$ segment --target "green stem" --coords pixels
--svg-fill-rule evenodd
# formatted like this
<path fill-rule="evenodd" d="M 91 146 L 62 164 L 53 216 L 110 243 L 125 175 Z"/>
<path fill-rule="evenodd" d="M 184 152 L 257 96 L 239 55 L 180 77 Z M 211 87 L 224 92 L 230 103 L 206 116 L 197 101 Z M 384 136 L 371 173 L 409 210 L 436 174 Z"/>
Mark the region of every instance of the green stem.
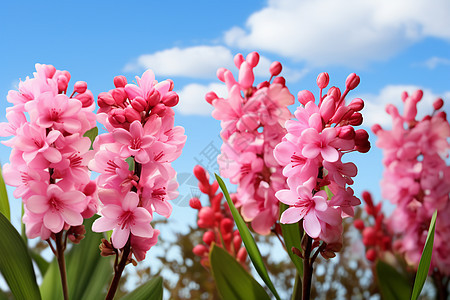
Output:
<path fill-rule="evenodd" d="M 292 300 L 301 300 L 302 290 L 302 282 L 300 276 L 300 275 L 297 271 L 296 273 L 294 286 L 293 293 L 291 299 Z"/>

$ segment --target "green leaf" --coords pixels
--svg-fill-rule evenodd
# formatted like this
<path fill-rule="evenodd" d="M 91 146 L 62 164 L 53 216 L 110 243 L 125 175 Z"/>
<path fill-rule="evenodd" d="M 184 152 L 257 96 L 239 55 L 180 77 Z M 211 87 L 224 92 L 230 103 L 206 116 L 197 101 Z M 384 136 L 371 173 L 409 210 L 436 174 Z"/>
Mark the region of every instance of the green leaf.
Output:
<path fill-rule="evenodd" d="M 8 285 L 16 300 L 25 299 L 41 299 L 31 259 L 29 255 L 28 250 L 20 235 L 17 231 L 3 214 L 0 214 L 0 271 Z"/>
<path fill-rule="evenodd" d="M 10 219 L 10 210 L 7 192 L 6 189 L 5 183 L 3 178 L 1 166 L 0 167 L 0 213 L 2 213 L 9 221 Z"/>
<path fill-rule="evenodd" d="M 416 300 L 420 294 L 427 277 L 430 265 L 433 247 L 434 240 L 435 226 L 437 215 L 437 209 L 433 214 L 429 228 L 427 237 L 422 255 L 419 264 L 412 293 L 411 300 Z"/>
<path fill-rule="evenodd" d="M 210 262 L 213 275 L 218 290 L 222 298 L 226 300 L 259 300 L 270 299 L 264 289 L 230 254 L 220 247 L 213 244 L 210 253 Z"/>
<path fill-rule="evenodd" d="M 292 252 L 292 247 L 296 247 L 297 249 L 301 250 L 301 240 L 303 233 L 298 226 L 302 226 L 298 223 L 290 224 L 284 224 L 280 223 L 281 228 L 283 237 L 288 254 L 295 266 L 301 279 L 303 276 L 303 266 L 302 259 L 298 256 Z M 283 212 L 288 208 L 288 205 L 281 203 L 280 207 L 280 211 Z"/>
<path fill-rule="evenodd" d="M 135 168 L 135 161 L 133 157 L 129 157 L 124 160 L 128 163 L 129 167 L 129 171 L 134 172 Z"/>
<path fill-rule="evenodd" d="M 411 290 L 410 285 L 406 277 L 401 274 L 394 268 L 388 264 L 384 262 L 379 260 L 376 264 L 376 273 L 379 286 L 383 299 L 394 299 L 398 300 L 409 299 L 411 294 Z"/>
<path fill-rule="evenodd" d="M 84 137 L 89 137 L 91 141 L 91 145 L 90 150 L 93 150 L 93 143 L 95 139 L 98 135 L 98 127 L 94 127 L 89 130 L 85 132 Z"/>
<path fill-rule="evenodd" d="M 163 300 L 163 282 L 162 277 L 158 276 L 140 286 L 130 293 L 121 298 L 123 300 Z"/>
<path fill-rule="evenodd" d="M 262 279 L 277 299 L 281 299 L 280 298 L 269 276 L 266 268 L 263 262 L 262 257 L 254 239 L 244 221 L 235 207 L 230 197 L 227 189 L 223 181 L 219 175 L 215 174 L 216 179 L 227 201 L 234 219 L 238 228 L 239 232 L 244 243 L 245 247 L 256 270 Z"/>
<path fill-rule="evenodd" d="M 48 269 L 50 265 L 50 263 L 45 260 L 41 255 L 30 249 L 29 252 L 31 257 L 38 267 L 40 272 L 41 272 L 42 277 L 44 276 Z"/>
<path fill-rule="evenodd" d="M 100 299 L 105 297 L 107 286 L 112 277 L 113 272 L 111 259 L 114 256 L 106 257 L 100 256 L 99 246 L 104 234 L 92 232 L 91 227 L 93 222 L 98 216 L 84 221 L 86 231 L 85 238 L 78 244 L 73 244 L 71 249 L 66 254 L 66 264 L 69 294 L 69 299 Z M 56 260 L 54 259 L 45 275 L 43 282 L 40 288 L 43 299 L 56 300 L 62 299 L 62 292 L 58 266 Z"/>

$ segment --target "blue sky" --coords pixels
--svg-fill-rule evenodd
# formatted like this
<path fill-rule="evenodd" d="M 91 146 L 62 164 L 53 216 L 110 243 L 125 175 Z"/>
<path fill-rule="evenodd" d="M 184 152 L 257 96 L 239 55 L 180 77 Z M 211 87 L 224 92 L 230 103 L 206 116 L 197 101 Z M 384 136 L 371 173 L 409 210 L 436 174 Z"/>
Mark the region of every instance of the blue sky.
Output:
<path fill-rule="evenodd" d="M 184 153 L 174 165 L 178 172 L 184 176 L 191 172 L 198 159 L 205 161 L 203 150 L 221 147 L 218 135 L 221 125 L 208 114 L 212 110 L 204 100 L 204 93 L 212 88 L 224 92 L 215 75 L 216 68 L 225 66 L 236 72 L 231 62 L 234 54 L 241 52 L 245 55 L 256 49 L 262 56 L 257 81 L 268 80 L 268 64 L 275 59 L 283 63 L 288 88 L 295 96 L 299 90 L 309 89 L 318 94 L 315 82 L 318 72 L 329 72 L 331 85 L 343 87 L 347 74 L 354 72 L 361 76 L 361 85 L 348 97 L 360 97 L 368 102 L 363 112 L 368 127 L 375 122 L 390 123 L 383 107 L 388 103 L 401 103 L 400 94 L 405 89 L 411 92 L 418 88 L 424 89 L 427 106 L 438 96 L 450 101 L 450 2 L 446 0 L 383 0 L 377 1 L 339 0 L 305 1 L 283 0 L 279 1 L 136 1 L 132 2 L 116 1 L 95 2 L 91 1 L 10 1 L 2 4 L 0 12 L 0 78 L 1 112 L 10 105 L 5 101 L 8 90 L 16 88 L 20 78 L 32 75 L 35 63 L 53 64 L 56 68 L 71 71 L 73 83 L 78 80 L 86 81 L 94 95 L 113 88 L 113 76 L 123 74 L 130 80 L 150 67 L 155 71 L 158 80 L 173 79 L 181 98 L 175 122 L 185 127 L 188 138 Z M 357 194 L 368 188 L 378 197 L 382 168 L 380 151 L 374 147 L 369 153 L 348 156 L 347 160 L 354 160 L 360 169 L 354 188 Z M 192 222 L 195 212 L 187 206 L 186 201 L 175 201 L 173 222 Z M 2 145 L 0 149 L 0 163 L 7 163 L 10 150 Z M 182 196 L 190 193 L 190 184 L 183 184 L 180 189 Z M 2 113 L 0 121 L 7 121 Z M 373 146 L 376 138 L 371 134 Z"/>

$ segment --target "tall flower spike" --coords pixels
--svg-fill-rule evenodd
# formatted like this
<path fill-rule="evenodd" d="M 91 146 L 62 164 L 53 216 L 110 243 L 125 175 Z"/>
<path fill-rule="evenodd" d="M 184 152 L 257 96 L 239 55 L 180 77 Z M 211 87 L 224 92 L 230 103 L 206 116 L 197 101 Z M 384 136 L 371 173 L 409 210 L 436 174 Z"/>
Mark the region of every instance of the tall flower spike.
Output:
<path fill-rule="evenodd" d="M 281 174 L 281 167 L 275 160 L 273 156 L 273 148 L 279 143 L 286 132 L 283 124 L 292 116 L 287 106 L 294 103 L 295 99 L 286 86 L 284 78 L 278 76 L 283 68 L 279 62 L 273 62 L 270 68 L 270 79 L 254 86 L 254 73 L 253 68 L 259 63 L 259 53 L 251 52 L 244 61 L 242 54 L 236 54 L 234 63 L 239 70 L 238 82 L 230 71 L 222 68 L 217 71 L 218 79 L 226 83 L 229 98 L 219 98 L 215 93 L 211 92 L 206 95 L 206 101 L 214 106 L 213 117 L 221 121 L 223 145 L 218 160 L 221 175 L 227 178 L 232 182 L 238 184 L 237 193 L 238 204 L 241 208 L 241 213 L 246 222 L 251 222 L 253 230 L 261 234 L 269 234 L 272 227 L 278 218 L 278 206 L 275 192 L 280 189 L 286 188 L 286 184 Z"/>

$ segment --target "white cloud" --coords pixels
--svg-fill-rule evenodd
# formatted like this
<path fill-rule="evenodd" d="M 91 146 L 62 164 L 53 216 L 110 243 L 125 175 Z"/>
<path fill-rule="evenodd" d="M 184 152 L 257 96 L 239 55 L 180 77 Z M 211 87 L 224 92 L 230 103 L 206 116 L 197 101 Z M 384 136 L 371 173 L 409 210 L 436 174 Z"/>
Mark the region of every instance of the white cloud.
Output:
<path fill-rule="evenodd" d="M 385 108 L 387 104 L 394 104 L 398 109 L 401 115 L 404 107 L 401 97 L 403 91 L 406 91 L 410 94 L 414 93 L 416 90 L 420 89 L 424 92 L 422 100 L 418 103 L 418 120 L 425 115 L 432 113 L 433 109 L 432 103 L 438 98 L 443 98 L 446 112 L 449 110 L 450 90 L 442 94 L 435 94 L 429 89 L 411 85 L 389 85 L 381 89 L 378 95 L 372 94 L 361 94 L 356 96 L 365 100 L 365 106 L 362 112 L 364 120 L 363 125 L 367 127 L 370 127 L 375 124 L 379 124 L 384 128 L 390 128 L 392 123 L 391 117 L 386 113 Z"/>
<path fill-rule="evenodd" d="M 193 83 L 185 86 L 182 90 L 177 92 L 179 96 L 179 104 L 174 108 L 182 114 L 189 115 L 210 115 L 213 110 L 213 106 L 206 102 L 205 98 L 205 94 L 210 91 L 214 91 L 219 97 L 227 97 L 227 90 L 225 84 L 216 83 L 212 83 L 208 85 L 204 85 Z"/>
<path fill-rule="evenodd" d="M 438 66 L 450 66 L 450 59 L 439 57 L 432 57 L 430 58 L 421 64 L 430 69 L 434 69 Z"/>
<path fill-rule="evenodd" d="M 182 49 L 177 47 L 139 56 L 135 62 L 127 64 L 124 69 L 125 72 L 134 72 L 143 69 L 151 68 L 158 76 L 178 76 L 194 78 L 210 78 L 214 77 L 218 68 L 223 67 L 231 67 L 233 62 L 233 57 L 230 50 L 223 46 L 203 46 L 190 47 Z"/>
<path fill-rule="evenodd" d="M 134 62 L 127 64 L 124 68 L 124 72 L 135 72 L 150 68 L 154 71 L 157 76 L 178 76 L 192 78 L 207 78 L 211 79 L 215 78 L 217 69 L 223 67 L 232 71 L 237 79 L 238 70 L 234 65 L 233 60 L 234 56 L 230 50 L 223 46 L 213 46 L 201 45 L 199 46 L 189 47 L 181 49 L 177 47 L 163 50 L 150 54 L 144 54 L 138 57 Z M 270 76 L 269 69 L 272 62 L 267 57 L 260 55 L 260 62 L 254 70 L 255 76 L 269 80 Z M 285 77 L 288 82 L 295 82 L 305 76 L 309 69 L 294 69 L 284 66 L 281 75 Z"/>
<path fill-rule="evenodd" d="M 225 44 L 243 49 L 255 49 L 269 51 L 301 61 L 305 61 L 313 65 L 323 66 L 328 64 L 347 65 L 361 65 L 370 61 L 383 60 L 388 58 L 409 45 L 425 37 L 432 37 L 450 40 L 450 19 L 448 15 L 450 8 L 450 0 L 363 0 L 323 0 L 319 1 L 303 0 L 270 0 L 267 6 L 249 16 L 245 28 L 235 27 L 224 33 Z"/>

